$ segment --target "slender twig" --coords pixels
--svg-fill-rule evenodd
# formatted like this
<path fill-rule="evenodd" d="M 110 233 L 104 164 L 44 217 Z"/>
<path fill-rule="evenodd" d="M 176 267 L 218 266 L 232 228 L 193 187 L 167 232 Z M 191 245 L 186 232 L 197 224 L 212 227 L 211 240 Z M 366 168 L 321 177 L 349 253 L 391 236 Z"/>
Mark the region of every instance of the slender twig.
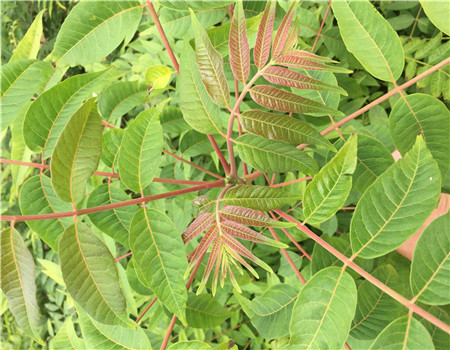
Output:
<path fill-rule="evenodd" d="M 117 262 L 133 254 L 131 253 L 133 252 L 130 252 L 120 257 L 114 259 L 114 262 Z"/>
<path fill-rule="evenodd" d="M 310 180 L 313 178 L 310 176 L 302 178 L 294 180 L 293 180 L 286 182 L 275 184 L 270 186 L 273 187 L 280 187 L 289 185 L 300 182 L 308 180 Z"/>
<path fill-rule="evenodd" d="M 347 257 L 317 235 L 291 216 L 280 210 L 275 210 L 275 212 L 286 220 L 290 222 L 296 223 L 298 229 L 299 229 L 324 248 L 363 277 L 385 293 L 406 307 L 419 315 L 445 332 L 450 333 L 450 326 L 445 323 L 416 305 L 406 298 L 393 290 L 374 277 L 359 266 L 354 263 L 351 259 Z"/>
<path fill-rule="evenodd" d="M 417 14 L 415 19 L 413 25 L 410 35 L 408 38 L 408 41 L 411 41 L 414 31 L 418 22 L 419 18 L 420 15 L 422 10 L 422 6 L 420 6 L 420 7 Z"/>
<path fill-rule="evenodd" d="M 167 155 L 171 156 L 176 159 L 190 165 L 191 166 L 214 177 L 219 179 L 223 179 L 223 177 L 210 171 L 203 168 L 174 154 L 168 151 L 164 150 L 163 149 L 163 153 L 167 154 Z"/>
<path fill-rule="evenodd" d="M 157 300 L 157 297 L 155 297 L 144 310 L 139 316 L 136 320 L 135 322 L 137 323 L 141 322 L 140 321 L 145 315 L 148 311 L 154 304 Z"/>
<path fill-rule="evenodd" d="M 329 1 L 328 6 L 323 19 L 321 25 L 317 34 L 313 45 L 312 48 L 311 52 L 314 52 L 316 46 L 322 30 L 329 12 L 331 5 L 331 1 Z"/>
<path fill-rule="evenodd" d="M 223 154 L 215 140 L 213 136 L 214 135 L 207 135 L 209 140 L 215 151 L 221 163 L 223 168 L 226 175 L 228 175 L 230 171 L 230 167 Z"/>

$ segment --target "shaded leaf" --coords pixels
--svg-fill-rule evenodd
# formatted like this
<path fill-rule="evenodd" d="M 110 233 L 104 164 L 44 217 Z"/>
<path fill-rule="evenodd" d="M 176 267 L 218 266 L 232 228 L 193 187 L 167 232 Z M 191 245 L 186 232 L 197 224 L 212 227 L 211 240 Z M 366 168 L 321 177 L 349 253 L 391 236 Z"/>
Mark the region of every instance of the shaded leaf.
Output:
<path fill-rule="evenodd" d="M 272 39 L 273 26 L 275 17 L 276 6 L 276 2 L 268 1 L 264 10 L 258 30 L 256 41 L 253 53 L 254 59 L 255 64 L 257 68 L 262 68 L 266 63 L 270 53 L 270 47 Z"/>
<path fill-rule="evenodd" d="M 247 80 L 250 69 L 250 49 L 246 29 L 246 22 L 242 2 L 238 1 L 235 6 L 234 9 L 232 21 L 230 29 L 229 41 L 230 64 L 234 75 L 238 81 L 244 84 Z"/>
<path fill-rule="evenodd" d="M 109 167 L 114 171 L 117 166 L 117 161 L 120 149 L 121 144 L 125 130 L 116 128 L 118 129 L 112 129 L 107 131 L 103 134 L 102 141 L 102 155 L 101 159 L 103 163 Z"/>
<path fill-rule="evenodd" d="M 227 310 L 217 301 L 208 294 L 196 295 L 192 293 L 189 293 L 186 308 L 186 320 L 189 327 L 200 328 L 213 328 L 221 325 L 224 321 L 232 316 L 231 312 Z"/>

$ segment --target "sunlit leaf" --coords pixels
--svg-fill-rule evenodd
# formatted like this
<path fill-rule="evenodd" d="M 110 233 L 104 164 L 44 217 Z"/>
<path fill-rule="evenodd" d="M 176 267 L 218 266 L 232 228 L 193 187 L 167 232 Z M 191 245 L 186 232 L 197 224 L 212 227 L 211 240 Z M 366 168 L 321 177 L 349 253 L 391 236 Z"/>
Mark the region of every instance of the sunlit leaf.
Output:
<path fill-rule="evenodd" d="M 45 11 L 45 9 L 39 12 L 34 19 L 23 38 L 17 46 L 14 52 L 9 61 L 9 62 L 13 62 L 21 60 L 32 59 L 36 59 L 40 48 L 42 35 L 43 33 L 42 17 Z"/>
<path fill-rule="evenodd" d="M 425 13 L 432 23 L 440 30 L 446 34 L 450 36 L 450 21 L 447 15 L 450 11 L 450 6 L 449 2 L 445 1 L 425 1 L 421 0 L 420 3 Z"/>
<path fill-rule="evenodd" d="M 169 67 L 162 65 L 154 65 L 156 66 L 149 67 L 146 72 L 145 77 L 146 83 L 152 87 L 150 88 L 157 89 L 163 89 L 168 85 L 173 72 Z"/>

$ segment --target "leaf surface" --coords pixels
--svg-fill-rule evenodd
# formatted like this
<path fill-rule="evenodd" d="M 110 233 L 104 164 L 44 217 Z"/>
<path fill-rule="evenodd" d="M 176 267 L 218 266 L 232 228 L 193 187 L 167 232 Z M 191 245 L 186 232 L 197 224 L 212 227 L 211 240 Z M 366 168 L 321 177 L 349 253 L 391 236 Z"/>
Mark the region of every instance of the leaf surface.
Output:
<path fill-rule="evenodd" d="M 297 9 L 299 5 L 299 2 L 293 1 L 289 7 L 279 27 L 275 36 L 272 48 L 272 59 L 278 57 L 284 48 L 289 31 L 293 18 L 296 13 Z"/>
<path fill-rule="evenodd" d="M 351 73 L 352 71 L 342 67 L 334 66 L 330 66 L 320 62 L 316 62 L 315 57 L 308 56 L 303 54 L 303 52 L 300 53 L 296 51 L 290 51 L 277 58 L 274 62 L 278 65 L 296 68 L 300 69 L 311 70 L 324 71 L 338 73 Z"/>
<path fill-rule="evenodd" d="M 265 64 L 269 57 L 270 51 L 270 47 L 272 40 L 273 27 L 275 16 L 276 6 L 276 2 L 268 1 L 264 10 L 258 30 L 257 35 L 256 41 L 253 53 L 254 61 L 256 66 L 261 69 Z"/>
<path fill-rule="evenodd" d="M 41 39 L 43 31 L 42 21 L 42 17 L 45 11 L 45 9 L 39 12 L 34 19 L 32 23 L 16 48 L 14 52 L 9 61 L 9 62 L 13 62 L 21 60 L 36 59 L 40 48 L 41 43 Z"/>
<path fill-rule="evenodd" d="M 123 137 L 125 130 L 116 128 L 118 129 L 112 129 L 107 131 L 103 134 L 102 141 L 102 155 L 101 159 L 103 163 L 109 167 L 114 171 L 117 167 L 117 161 Z"/>
<path fill-rule="evenodd" d="M 450 36 L 450 20 L 447 14 L 450 13 L 450 5 L 448 1 L 425 1 L 421 0 L 423 1 L 419 1 L 424 10 L 425 13 L 432 23 L 440 30 L 446 34 Z"/>
<path fill-rule="evenodd" d="M 173 72 L 169 67 L 162 65 L 154 65 L 156 66 L 149 67 L 146 72 L 145 77 L 146 83 L 152 87 L 150 88 L 157 89 L 162 89 L 166 87 L 169 83 Z"/>
<path fill-rule="evenodd" d="M 295 226 L 295 223 L 285 222 L 275 220 L 257 211 L 242 207 L 228 205 L 223 208 L 220 212 L 221 217 L 226 219 L 243 225 L 252 226 L 276 227 L 277 228 L 291 227 Z"/>
<path fill-rule="evenodd" d="M 195 295 L 194 293 L 189 293 L 186 308 L 186 320 L 189 327 L 200 328 L 213 328 L 221 325 L 224 321 L 232 316 L 232 313 L 224 308 L 221 304 L 208 294 Z"/>
<path fill-rule="evenodd" d="M 50 350 L 61 350 L 65 349 L 76 350 L 85 350 L 86 346 L 83 339 L 79 338 L 78 337 L 75 331 L 71 316 L 69 316 L 60 327 L 57 333 L 50 343 Z"/>
<path fill-rule="evenodd" d="M 230 29 L 229 41 L 230 64 L 234 75 L 238 81 L 244 84 L 247 80 L 250 69 L 250 49 L 246 29 L 246 22 L 242 2 L 238 1 L 235 6 L 234 9 L 232 21 Z"/>

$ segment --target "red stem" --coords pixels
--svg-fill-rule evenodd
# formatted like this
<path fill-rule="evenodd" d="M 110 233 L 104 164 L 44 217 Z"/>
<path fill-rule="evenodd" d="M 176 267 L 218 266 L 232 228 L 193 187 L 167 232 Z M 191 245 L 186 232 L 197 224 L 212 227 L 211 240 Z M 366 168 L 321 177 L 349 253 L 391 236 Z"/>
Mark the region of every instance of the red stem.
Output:
<path fill-rule="evenodd" d="M 273 185 L 270 186 L 272 187 L 280 187 L 289 185 L 303 181 L 309 180 L 313 178 L 310 176 L 302 178 L 294 180 L 293 180 L 286 182 L 280 183 Z"/>
<path fill-rule="evenodd" d="M 190 165 L 191 166 L 214 177 L 219 179 L 223 179 L 223 177 L 214 173 L 199 166 L 176 155 L 168 151 L 164 150 L 163 149 L 163 153 L 164 153 L 175 158 L 176 159 Z"/>
<path fill-rule="evenodd" d="M 331 5 L 331 1 L 330 0 L 327 9 L 320 27 L 315 39 L 311 52 L 314 52 L 315 48 L 319 38 L 324 25 L 330 9 Z"/>
<path fill-rule="evenodd" d="M 177 60 L 173 53 L 173 52 L 160 22 L 157 14 L 152 4 L 152 0 L 146 0 L 147 7 L 148 7 L 153 20 L 158 31 L 162 41 L 167 51 L 176 71 L 178 75 L 180 74 L 179 69 L 179 65 Z"/>
<path fill-rule="evenodd" d="M 209 140 L 215 151 L 221 163 L 225 173 L 227 176 L 230 172 L 230 167 L 223 154 L 215 140 L 213 136 L 214 135 L 207 135 Z"/>
<path fill-rule="evenodd" d="M 135 322 L 137 323 L 141 322 L 140 321 L 157 300 L 157 297 L 155 297 L 149 304 L 145 309 L 139 316 L 136 320 Z"/>
<path fill-rule="evenodd" d="M 297 228 L 306 234 L 312 239 L 319 244 L 329 252 L 335 256 L 348 266 L 374 285 L 410 310 L 411 310 L 421 316 L 428 321 L 444 331 L 450 334 L 450 326 L 446 324 L 434 316 L 430 314 L 403 296 L 393 290 L 374 277 L 356 264 L 349 258 L 344 255 L 310 230 L 292 217 L 281 210 L 275 210 L 275 212 L 286 220 L 297 224 Z"/>
<path fill-rule="evenodd" d="M 117 262 L 133 254 L 131 253 L 133 252 L 130 252 L 122 256 L 115 259 L 114 258 L 114 262 Z"/>
<path fill-rule="evenodd" d="M 103 211 L 114 209 L 137 204 L 148 202 L 156 200 L 180 195 L 188 193 L 195 192 L 206 189 L 215 188 L 224 186 L 224 180 L 218 180 L 207 184 L 206 184 L 164 193 L 142 197 L 121 202 L 83 209 L 66 212 L 34 215 L 12 216 L 0 216 L 0 221 L 24 221 L 41 220 L 75 216 L 83 215 Z"/>

